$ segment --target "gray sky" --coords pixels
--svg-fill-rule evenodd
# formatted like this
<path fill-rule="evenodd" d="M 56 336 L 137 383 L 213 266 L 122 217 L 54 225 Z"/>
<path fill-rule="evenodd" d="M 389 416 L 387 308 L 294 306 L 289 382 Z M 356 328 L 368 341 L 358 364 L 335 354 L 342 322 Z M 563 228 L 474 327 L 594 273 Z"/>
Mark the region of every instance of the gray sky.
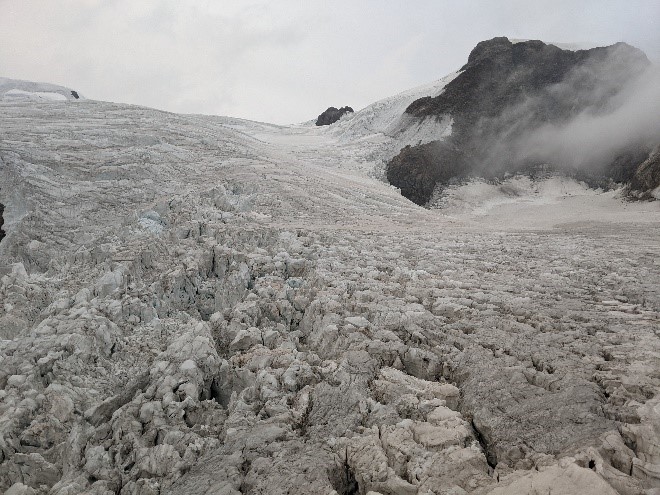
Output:
<path fill-rule="evenodd" d="M 312 119 L 329 106 L 351 105 L 356 110 L 384 97 L 439 78 L 463 65 L 476 42 L 501 35 L 558 42 L 588 42 L 601 45 L 624 41 L 643 49 L 656 64 L 660 58 L 660 0 L 560 0 L 544 1 L 524 0 L 488 1 L 428 0 L 400 1 L 378 0 L 238 0 L 234 1 L 134 0 L 0 0 L 0 76 L 61 84 L 76 89 L 89 98 L 139 104 L 177 112 L 227 115 L 277 123 L 290 123 Z"/>

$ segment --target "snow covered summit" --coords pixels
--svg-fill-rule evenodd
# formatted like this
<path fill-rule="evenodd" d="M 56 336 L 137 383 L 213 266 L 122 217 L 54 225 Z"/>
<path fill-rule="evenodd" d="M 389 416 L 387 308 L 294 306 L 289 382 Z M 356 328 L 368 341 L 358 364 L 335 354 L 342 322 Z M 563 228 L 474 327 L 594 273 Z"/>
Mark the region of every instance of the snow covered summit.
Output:
<path fill-rule="evenodd" d="M 0 101 L 13 101 L 20 100 L 40 102 L 75 101 L 73 100 L 85 99 L 76 91 L 65 87 L 52 84 L 27 81 L 0 77 Z"/>

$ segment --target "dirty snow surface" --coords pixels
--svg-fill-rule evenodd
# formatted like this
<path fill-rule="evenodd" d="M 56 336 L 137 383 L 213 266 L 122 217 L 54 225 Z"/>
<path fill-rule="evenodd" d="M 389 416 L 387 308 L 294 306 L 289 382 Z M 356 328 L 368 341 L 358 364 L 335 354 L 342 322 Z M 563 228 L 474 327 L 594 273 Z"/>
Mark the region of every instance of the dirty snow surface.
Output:
<path fill-rule="evenodd" d="M 564 179 L 550 178 L 535 184 L 519 177 L 498 185 L 477 182 L 454 187 L 429 210 L 414 205 L 377 178 L 384 156 L 411 139 L 423 139 L 429 128 L 416 132 L 391 115 L 416 95 L 402 95 L 324 129 L 305 125 L 281 127 L 228 118 L 176 115 L 138 107 L 91 101 L 49 102 L 9 100 L 0 103 L 0 195 L 7 235 L 0 243 L 0 492 L 16 495 L 295 494 L 657 494 L 660 481 L 660 211 L 657 203 L 624 203 L 615 192 L 592 191 Z M 451 132 L 450 121 L 432 123 L 439 134 Z"/>

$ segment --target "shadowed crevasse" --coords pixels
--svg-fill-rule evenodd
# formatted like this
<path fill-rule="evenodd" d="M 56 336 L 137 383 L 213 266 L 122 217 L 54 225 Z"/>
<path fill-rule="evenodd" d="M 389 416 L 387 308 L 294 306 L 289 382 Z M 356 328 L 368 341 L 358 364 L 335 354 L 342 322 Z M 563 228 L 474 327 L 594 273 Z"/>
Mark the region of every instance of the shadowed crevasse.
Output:
<path fill-rule="evenodd" d="M 630 181 L 655 144 L 653 137 L 642 135 L 623 136 L 625 129 L 620 132 L 620 139 L 604 139 L 602 144 L 589 142 L 605 118 L 626 109 L 628 98 L 650 64 L 643 52 L 625 43 L 586 50 L 569 51 L 538 41 L 512 43 L 506 38 L 501 37 L 479 43 L 473 50 L 459 76 L 449 83 L 441 95 L 417 99 L 406 109 L 406 113 L 420 120 L 451 115 L 453 119 L 452 135 L 448 139 L 405 148 L 387 164 L 388 181 L 401 189 L 402 194 L 418 204 L 425 204 L 431 197 L 437 184 L 448 184 L 452 179 L 470 176 L 499 177 L 507 173 L 526 172 L 541 166 L 573 175 L 594 185 Z M 576 139 L 580 132 L 584 133 L 583 143 Z"/>
<path fill-rule="evenodd" d="M 4 220 L 3 213 L 4 215 L 4 205 L 0 203 L 0 243 L 5 236 L 5 231 L 3 230 Z"/>

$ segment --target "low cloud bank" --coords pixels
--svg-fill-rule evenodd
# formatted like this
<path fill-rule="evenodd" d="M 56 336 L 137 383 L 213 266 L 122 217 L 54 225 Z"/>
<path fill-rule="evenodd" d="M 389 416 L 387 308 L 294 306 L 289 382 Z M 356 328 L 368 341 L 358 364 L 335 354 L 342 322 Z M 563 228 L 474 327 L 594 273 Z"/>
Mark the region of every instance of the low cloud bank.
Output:
<path fill-rule="evenodd" d="M 479 170 L 505 169 L 523 164 L 548 164 L 558 168 L 577 170 L 587 173 L 604 173 L 616 160 L 638 159 L 660 142 L 660 68 L 650 65 L 636 73 L 630 73 L 630 66 L 622 62 L 614 51 L 609 60 L 579 66 L 560 83 L 550 86 L 538 95 L 524 100 L 483 125 L 479 138 L 488 144 Z M 564 107 L 545 122 L 543 117 L 557 111 L 558 106 Z M 570 110 L 582 108 L 578 113 L 570 115 Z"/>

